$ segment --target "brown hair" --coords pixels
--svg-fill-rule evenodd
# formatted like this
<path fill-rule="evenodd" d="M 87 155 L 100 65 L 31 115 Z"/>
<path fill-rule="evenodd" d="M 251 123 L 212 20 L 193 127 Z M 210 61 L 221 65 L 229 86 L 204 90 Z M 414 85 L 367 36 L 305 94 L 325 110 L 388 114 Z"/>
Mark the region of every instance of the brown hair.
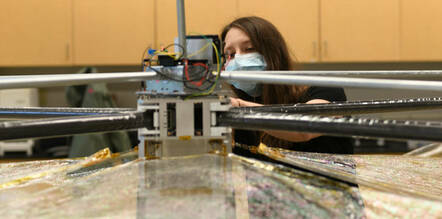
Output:
<path fill-rule="evenodd" d="M 238 28 L 247 34 L 250 39 L 252 44 L 257 52 L 264 56 L 267 66 L 267 70 L 294 70 L 294 61 L 292 61 L 287 45 L 281 34 L 273 24 L 262 18 L 254 16 L 250 17 L 243 17 L 235 20 L 226 26 L 224 28 L 221 34 L 221 38 L 223 43 L 229 30 L 232 28 Z M 308 86 L 284 85 L 263 84 L 262 104 L 288 104 L 301 102 Z M 270 146 L 288 147 L 291 143 L 274 137 L 262 132 L 261 139 L 262 142 Z"/>

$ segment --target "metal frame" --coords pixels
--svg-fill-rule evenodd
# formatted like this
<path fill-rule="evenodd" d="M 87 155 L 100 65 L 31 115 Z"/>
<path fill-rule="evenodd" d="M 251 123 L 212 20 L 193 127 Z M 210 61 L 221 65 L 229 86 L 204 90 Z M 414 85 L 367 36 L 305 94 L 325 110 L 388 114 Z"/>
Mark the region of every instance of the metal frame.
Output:
<path fill-rule="evenodd" d="M 227 153 L 231 153 L 231 128 L 223 126 L 218 123 L 216 113 L 221 112 L 226 112 L 230 107 L 229 101 L 222 96 L 212 95 L 201 98 L 183 100 L 180 96 L 166 95 L 154 95 L 149 92 L 139 92 L 138 105 L 138 111 L 143 112 L 147 110 L 153 111 L 153 127 L 143 127 L 138 130 L 138 134 L 140 142 L 139 147 L 139 157 L 162 157 L 181 156 L 206 153 L 218 150 Z M 195 119 L 195 115 L 194 108 L 195 104 L 201 104 L 202 133 L 197 135 L 194 123 Z M 175 125 L 174 133 L 169 133 L 169 121 Z M 175 109 L 169 111 L 168 104 L 172 104 Z M 177 118 L 172 122 L 172 118 Z"/>

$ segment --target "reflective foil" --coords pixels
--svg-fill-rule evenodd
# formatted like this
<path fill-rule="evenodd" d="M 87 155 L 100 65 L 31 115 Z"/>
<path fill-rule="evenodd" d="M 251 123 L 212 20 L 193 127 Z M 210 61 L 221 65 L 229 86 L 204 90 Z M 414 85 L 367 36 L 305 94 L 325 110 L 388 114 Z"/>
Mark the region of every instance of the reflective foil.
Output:
<path fill-rule="evenodd" d="M 442 201 L 442 186 L 441 182 L 442 178 L 442 158 L 426 158 L 407 156 L 375 155 L 342 155 L 330 154 L 308 153 L 292 151 L 267 147 L 261 144 L 258 150 L 261 153 L 277 160 L 321 174 L 345 181 L 386 191 L 394 191 L 395 193 L 404 194 Z"/>
<path fill-rule="evenodd" d="M 18 178 L 27 180 L 0 189 L 0 198 L 2 205 L 0 215 L 6 218 L 57 218 L 70 217 L 137 218 L 357 218 L 399 217 L 420 218 L 436 218 L 442 214 L 441 201 L 413 193 L 430 186 L 428 193 L 440 193 L 436 177 L 441 175 L 432 173 L 433 180 L 428 176 L 423 177 L 419 171 L 401 172 L 406 170 L 398 167 L 387 172 L 386 163 L 384 157 L 318 155 L 309 153 L 289 154 L 284 151 L 273 151 L 284 160 L 293 159 L 310 160 L 315 163 L 332 167 L 329 171 L 345 172 L 350 175 L 365 177 L 369 180 L 380 177 L 376 183 L 390 183 L 394 180 L 396 185 L 415 189 L 405 194 L 392 189 L 380 189 L 369 185 L 359 186 L 284 165 L 260 161 L 231 154 L 227 156 L 211 154 L 174 158 L 147 160 L 133 160 L 132 152 L 120 155 L 111 155 L 107 153 L 81 160 L 72 160 L 42 161 L 0 165 L 0 176 L 9 178 L 2 180 L 2 185 Z M 408 168 L 432 169 L 438 167 L 423 161 L 416 162 L 411 159 L 403 161 L 399 158 L 394 165 L 399 166 L 405 161 Z M 408 186 L 410 178 L 417 180 Z M 38 177 L 35 174 L 45 172 Z M 397 157 L 390 157 L 390 162 Z"/>

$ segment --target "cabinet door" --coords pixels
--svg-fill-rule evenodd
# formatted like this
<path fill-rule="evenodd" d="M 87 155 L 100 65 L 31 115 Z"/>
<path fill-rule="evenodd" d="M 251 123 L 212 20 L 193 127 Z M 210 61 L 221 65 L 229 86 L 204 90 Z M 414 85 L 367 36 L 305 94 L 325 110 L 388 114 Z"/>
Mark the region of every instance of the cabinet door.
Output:
<path fill-rule="evenodd" d="M 154 17 L 153 0 L 74 0 L 73 7 L 73 19 L 74 53 L 74 64 L 79 65 L 126 65 L 141 64 L 142 54 L 146 47 L 154 45 Z"/>
<path fill-rule="evenodd" d="M 319 60 L 319 46 L 318 41 L 319 33 L 319 0 L 274 0 L 270 2 L 267 0 L 238 0 L 238 10 L 240 16 L 258 16 L 268 20 L 276 26 L 285 39 L 291 52 L 299 62 L 315 62 Z"/>
<path fill-rule="evenodd" d="M 322 60 L 328 62 L 355 62 L 378 61 L 397 61 L 399 56 L 399 0 L 321 0 L 321 35 L 322 41 L 321 48 Z"/>
<path fill-rule="evenodd" d="M 237 14 L 236 0 L 226 0 L 222 1 L 212 0 L 187 0 L 185 3 L 186 31 L 188 35 L 212 34 L 219 35 L 223 27 L 234 19 Z M 157 17 L 156 21 L 157 33 L 157 48 L 171 44 L 178 35 L 177 30 L 177 15 L 176 0 L 156 0 Z"/>
<path fill-rule="evenodd" d="M 66 65 L 71 64 L 71 0 L 61 0 L 0 0 L 0 66 L 49 66 Z"/>
<path fill-rule="evenodd" d="M 442 1 L 438 0 L 428 0 L 424 1 L 414 0 L 401 0 L 401 13 L 402 17 L 401 22 L 401 55 L 400 53 L 401 60 L 412 61 L 442 61 Z"/>

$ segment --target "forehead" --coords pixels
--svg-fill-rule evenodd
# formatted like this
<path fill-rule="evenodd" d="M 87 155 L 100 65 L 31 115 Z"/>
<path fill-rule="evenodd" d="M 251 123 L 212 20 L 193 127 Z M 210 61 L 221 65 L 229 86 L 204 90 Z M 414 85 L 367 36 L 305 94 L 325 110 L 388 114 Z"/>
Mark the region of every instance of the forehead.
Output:
<path fill-rule="evenodd" d="M 243 31 L 238 28 L 234 28 L 236 27 L 232 28 L 227 32 L 225 40 L 225 48 L 240 46 L 244 44 L 252 43 L 250 41 L 250 40 L 249 36 Z"/>

